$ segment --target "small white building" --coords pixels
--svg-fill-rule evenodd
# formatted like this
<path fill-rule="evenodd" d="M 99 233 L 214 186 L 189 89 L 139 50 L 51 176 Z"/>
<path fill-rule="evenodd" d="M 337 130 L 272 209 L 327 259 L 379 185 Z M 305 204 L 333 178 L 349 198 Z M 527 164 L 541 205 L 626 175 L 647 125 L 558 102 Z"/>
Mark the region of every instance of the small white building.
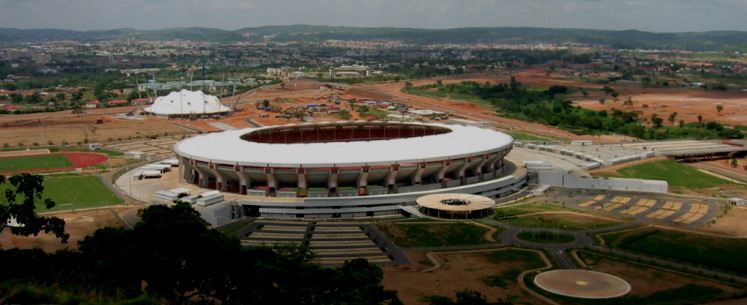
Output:
<path fill-rule="evenodd" d="M 733 197 L 728 199 L 728 203 L 731 205 L 738 206 L 743 206 L 747 205 L 747 203 L 744 199 L 737 197 Z"/>
<path fill-rule="evenodd" d="M 146 158 L 147 156 L 144 152 L 140 151 L 128 151 L 124 152 L 124 157 L 128 159 L 133 159 L 142 160 Z"/>

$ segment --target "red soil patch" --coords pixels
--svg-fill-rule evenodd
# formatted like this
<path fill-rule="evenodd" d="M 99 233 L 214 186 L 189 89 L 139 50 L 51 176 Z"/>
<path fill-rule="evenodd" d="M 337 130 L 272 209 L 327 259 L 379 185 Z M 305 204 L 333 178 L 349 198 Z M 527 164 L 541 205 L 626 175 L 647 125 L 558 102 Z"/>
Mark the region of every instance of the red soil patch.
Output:
<path fill-rule="evenodd" d="M 108 156 L 104 155 L 105 154 L 82 152 L 63 152 L 62 154 L 72 162 L 74 168 L 84 168 L 105 162 L 109 160 Z"/>
<path fill-rule="evenodd" d="M 30 169 L 11 171 L 4 171 L 3 174 L 37 173 L 43 173 L 67 171 L 71 171 L 80 168 L 85 168 L 105 162 L 109 160 L 109 157 L 103 154 L 84 152 L 62 152 L 60 153 L 52 153 L 54 154 L 63 155 L 74 165 L 69 167 L 62 167 L 44 168 Z M 43 155 L 35 155 L 38 156 L 45 156 Z"/>

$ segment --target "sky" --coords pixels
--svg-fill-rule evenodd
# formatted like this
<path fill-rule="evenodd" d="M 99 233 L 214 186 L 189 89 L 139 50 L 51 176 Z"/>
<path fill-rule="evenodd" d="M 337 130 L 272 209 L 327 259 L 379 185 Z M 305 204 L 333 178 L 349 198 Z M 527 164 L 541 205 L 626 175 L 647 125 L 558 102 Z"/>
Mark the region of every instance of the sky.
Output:
<path fill-rule="evenodd" d="M 151 29 L 194 26 L 233 29 L 266 25 L 302 24 L 389 27 L 442 28 L 496 26 L 517 26 L 622 30 L 633 29 L 658 32 L 674 32 L 720 30 L 747 30 L 747 0 L 0 0 L 0 27 L 27 28 L 55 28 L 85 30 L 123 28 Z"/>

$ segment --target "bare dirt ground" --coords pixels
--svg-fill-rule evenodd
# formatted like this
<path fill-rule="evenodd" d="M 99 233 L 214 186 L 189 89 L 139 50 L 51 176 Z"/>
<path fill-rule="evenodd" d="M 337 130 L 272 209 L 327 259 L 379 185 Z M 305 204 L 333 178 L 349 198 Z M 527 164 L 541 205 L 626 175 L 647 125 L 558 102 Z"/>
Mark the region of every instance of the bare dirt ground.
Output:
<path fill-rule="evenodd" d="M 484 256 L 486 252 L 464 253 L 441 253 L 437 254 L 438 259 L 444 263 L 442 267 L 434 271 L 425 273 L 419 271 L 431 265 L 422 265 L 424 254 L 408 251 L 408 255 L 417 265 L 402 268 L 394 267 L 385 267 L 384 272 L 384 278 L 383 283 L 385 288 L 396 290 L 403 303 L 408 305 L 429 303 L 428 297 L 436 295 L 454 297 L 457 292 L 467 289 L 480 292 L 490 300 L 494 302 L 497 298 L 504 299 L 512 299 L 519 302 L 515 304 L 531 304 L 539 302 L 521 289 L 515 279 L 506 279 L 507 288 L 491 287 L 485 284 L 481 279 L 492 275 L 499 275 L 517 268 L 521 262 L 515 261 L 508 261 L 498 264 L 491 262 Z"/>
<path fill-rule="evenodd" d="M 188 129 L 177 126 L 174 121 L 163 118 L 149 117 L 144 120 L 128 120 L 116 118 L 115 114 L 128 112 L 135 107 L 119 107 L 115 108 L 87 110 L 85 114 L 79 115 L 74 114 L 70 111 L 16 115 L 0 115 L 0 129 L 4 130 L 0 137 L 0 145 L 7 143 L 11 146 L 16 146 L 20 143 L 30 147 L 34 142 L 44 146 L 48 140 L 58 144 L 66 141 L 72 144 L 84 141 L 87 132 L 89 142 L 104 142 L 110 140 L 125 139 L 129 137 L 167 134 L 184 134 L 194 132 Z M 102 120 L 104 124 L 95 124 L 97 120 Z M 95 134 L 90 128 L 95 127 Z"/>
<path fill-rule="evenodd" d="M 731 160 L 721 160 L 701 162 L 690 164 L 697 168 L 709 171 L 733 179 L 747 183 L 747 171 L 744 166 L 747 166 L 747 159 L 737 159 L 736 167 L 732 167 Z"/>
<path fill-rule="evenodd" d="M 666 120 L 672 112 L 677 112 L 675 124 L 682 120 L 686 122 L 697 122 L 698 115 L 702 115 L 704 121 L 716 121 L 728 125 L 742 125 L 747 124 L 747 93 L 738 92 L 707 91 L 698 89 L 660 88 L 644 88 L 618 87 L 620 94 L 618 101 L 614 102 L 612 97 L 607 97 L 604 105 L 599 103 L 600 94 L 591 94 L 589 98 L 574 100 L 576 104 L 582 107 L 597 110 L 608 110 L 615 108 L 627 111 L 640 111 L 645 118 L 650 118 L 654 113 Z M 633 102 L 633 106 L 624 106 L 623 101 L 630 97 Z M 719 114 L 716 108 L 719 104 L 723 106 L 723 111 Z"/>
<path fill-rule="evenodd" d="M 727 294 L 732 294 L 739 293 L 740 289 L 708 280 L 691 277 L 631 263 L 625 263 L 605 257 L 591 263 L 593 270 L 618 276 L 628 281 L 632 289 L 628 296 L 645 297 L 653 294 L 683 287 L 689 284 L 720 289 Z"/>
<path fill-rule="evenodd" d="M 747 236 L 747 224 L 744 219 L 747 219 L 747 207 L 730 207 L 725 215 L 717 218 L 714 223 L 710 223 L 701 229 L 711 233 L 723 234 L 727 235 L 744 237 Z"/>
<path fill-rule="evenodd" d="M 47 216 L 55 216 L 63 219 L 66 223 L 66 232 L 70 234 L 70 238 L 66 244 L 61 243 L 54 235 L 50 234 L 41 233 L 37 236 L 24 237 L 11 234 L 7 228 L 0 233 L 0 248 L 6 249 L 13 248 L 29 249 L 34 248 L 38 248 L 48 252 L 52 252 L 64 248 L 76 248 L 79 241 L 93 233 L 98 229 L 104 227 L 122 227 L 123 225 L 118 217 L 115 216 L 110 209 L 98 209 L 94 210 L 69 212 L 62 212 L 44 215 Z M 134 209 L 134 207 L 117 207 L 115 211 L 119 212 L 129 209 Z"/>

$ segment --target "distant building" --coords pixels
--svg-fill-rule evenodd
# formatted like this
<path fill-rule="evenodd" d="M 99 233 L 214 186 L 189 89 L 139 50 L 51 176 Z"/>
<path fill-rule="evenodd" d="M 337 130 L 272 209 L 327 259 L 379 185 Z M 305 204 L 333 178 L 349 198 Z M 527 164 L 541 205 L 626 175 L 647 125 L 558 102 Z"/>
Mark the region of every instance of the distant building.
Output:
<path fill-rule="evenodd" d="M 364 65 L 345 65 L 335 68 L 331 68 L 328 75 L 332 78 L 365 78 L 370 76 L 370 71 L 368 67 Z"/>

